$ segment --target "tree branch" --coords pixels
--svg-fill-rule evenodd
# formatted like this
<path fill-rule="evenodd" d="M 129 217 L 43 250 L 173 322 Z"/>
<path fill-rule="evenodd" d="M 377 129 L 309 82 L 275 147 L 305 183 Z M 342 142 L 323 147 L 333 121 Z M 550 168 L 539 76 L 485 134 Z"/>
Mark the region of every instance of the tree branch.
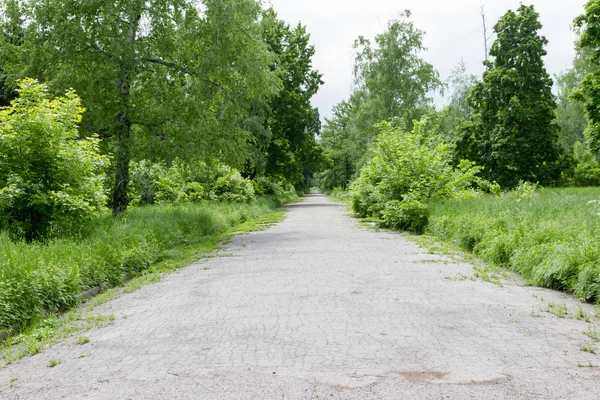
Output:
<path fill-rule="evenodd" d="M 183 67 L 180 66 L 174 63 L 166 61 L 156 58 L 144 58 L 143 61 L 161 65 L 178 70 L 179 71 L 189 75 L 197 76 L 197 73 L 187 68 Z"/>
<path fill-rule="evenodd" d="M 183 67 L 171 62 L 166 61 L 158 58 L 144 58 L 143 61 L 160 65 L 165 66 L 171 68 L 188 75 L 195 76 L 226 93 L 227 91 L 223 86 L 208 79 L 203 77 L 200 77 L 198 73 L 188 68 Z"/>

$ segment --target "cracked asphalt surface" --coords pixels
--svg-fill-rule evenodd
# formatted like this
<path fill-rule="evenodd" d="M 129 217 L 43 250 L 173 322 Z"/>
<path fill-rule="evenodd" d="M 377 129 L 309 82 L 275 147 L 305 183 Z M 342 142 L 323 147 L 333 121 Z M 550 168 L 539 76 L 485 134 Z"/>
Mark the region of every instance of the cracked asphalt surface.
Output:
<path fill-rule="evenodd" d="M 396 233 L 367 229 L 346 214 L 345 208 L 314 192 L 303 202 L 289 206 L 288 219 L 266 231 L 235 237 L 220 257 L 209 258 L 166 276 L 159 282 L 124 295 L 97 308 L 94 312 L 115 314 L 114 325 L 87 332 L 91 342 L 78 346 L 75 337 L 0 370 L 0 399 L 474 399 L 600 399 L 600 357 L 580 350 L 581 344 L 590 341 L 582 332 L 595 324 L 542 312 L 551 303 L 566 303 L 573 311 L 579 305 L 565 294 L 509 283 L 501 287 L 474 279 L 472 265 L 429 253 Z M 55 368 L 46 367 L 50 359 L 62 360 Z"/>

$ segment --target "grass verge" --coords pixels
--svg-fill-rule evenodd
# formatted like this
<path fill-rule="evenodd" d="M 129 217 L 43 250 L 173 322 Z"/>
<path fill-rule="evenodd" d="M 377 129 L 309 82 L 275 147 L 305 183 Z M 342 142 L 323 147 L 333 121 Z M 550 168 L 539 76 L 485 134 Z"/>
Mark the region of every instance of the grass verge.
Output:
<path fill-rule="evenodd" d="M 526 197 L 507 195 L 499 197 L 484 195 L 467 199 L 458 199 L 432 205 L 431 214 L 427 231 L 438 238 L 452 242 L 494 266 L 504 267 L 522 275 L 530 285 L 566 291 L 574 294 L 579 300 L 600 303 L 600 205 L 594 202 L 600 198 L 600 188 L 574 189 L 541 189 Z"/>
<path fill-rule="evenodd" d="M 291 199 L 262 198 L 248 204 L 203 203 L 180 206 L 156 206 L 131 209 L 122 217 L 115 219 L 109 216 L 103 216 L 95 221 L 76 237 L 56 239 L 45 243 L 29 244 L 11 241 L 6 235 L 0 234 L 0 327 L 5 330 L 12 329 L 22 333 L 8 337 L 0 351 L 0 364 L 4 364 L 37 351 L 61 338 L 110 322 L 110 316 L 84 316 L 80 311 L 67 311 L 80 303 L 79 294 L 86 289 L 108 283 L 113 288 L 88 301 L 89 309 L 123 292 L 134 291 L 145 284 L 157 281 L 162 274 L 186 265 L 210 253 L 234 234 L 262 229 L 284 218 L 284 212 L 275 208 Z"/>

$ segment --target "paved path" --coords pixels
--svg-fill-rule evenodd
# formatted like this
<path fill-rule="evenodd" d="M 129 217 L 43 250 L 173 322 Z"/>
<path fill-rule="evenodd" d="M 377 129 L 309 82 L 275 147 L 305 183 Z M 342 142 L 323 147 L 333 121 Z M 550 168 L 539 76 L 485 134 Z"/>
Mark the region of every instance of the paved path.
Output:
<path fill-rule="evenodd" d="M 0 399 L 53 399 L 357 399 L 600 399 L 600 369 L 586 365 L 600 365 L 600 357 L 579 350 L 589 323 L 572 319 L 561 319 L 547 312 L 535 317 L 544 304 L 566 301 L 573 310 L 576 304 L 560 293 L 515 285 L 501 286 L 464 278 L 472 276 L 472 266 L 432 255 L 396 234 L 364 228 L 345 214 L 345 208 L 315 193 L 301 203 L 291 206 L 287 221 L 264 232 L 236 237 L 227 249 L 228 256 L 208 259 L 176 272 L 153 284 L 105 304 L 99 312 L 113 312 L 115 325 L 89 332 L 90 343 L 78 346 L 73 338 L 0 371 Z M 52 369 L 46 366 L 49 359 L 62 359 L 62 363 Z"/>

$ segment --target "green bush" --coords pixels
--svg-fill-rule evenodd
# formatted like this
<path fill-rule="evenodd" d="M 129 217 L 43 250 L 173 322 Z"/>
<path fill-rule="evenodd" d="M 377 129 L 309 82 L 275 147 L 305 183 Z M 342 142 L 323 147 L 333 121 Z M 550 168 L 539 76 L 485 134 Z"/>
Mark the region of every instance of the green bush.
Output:
<path fill-rule="evenodd" d="M 101 170 L 106 160 L 98 151 L 98 140 L 94 138 L 80 139 L 78 129 L 83 111 L 80 100 L 74 92 L 69 92 L 63 97 L 50 100 L 46 86 L 30 78 L 20 82 L 19 95 L 10 106 L 0 110 L 0 226 L 28 240 L 46 235 L 52 229 L 67 229 L 82 224 L 99 213 L 105 201 L 103 191 Z"/>
<path fill-rule="evenodd" d="M 205 163 L 191 164 L 175 159 L 169 167 L 163 162 L 153 163 L 147 160 L 132 163 L 131 184 L 131 201 L 133 205 L 162 204 L 183 204 L 208 200 L 238 202 L 249 202 L 256 198 L 255 187 L 261 188 L 260 195 L 267 195 L 284 196 L 288 194 L 289 188 L 265 179 L 256 184 L 247 179 L 243 178 L 237 170 L 224 165 L 209 168 Z"/>
<path fill-rule="evenodd" d="M 190 165 L 185 163 L 179 159 L 175 159 L 168 168 L 164 162 L 153 163 L 147 160 L 132 163 L 131 174 L 131 185 L 130 196 L 132 205 L 163 204 L 184 204 L 190 202 L 198 202 L 207 199 L 206 191 L 203 185 L 199 182 Z"/>
<path fill-rule="evenodd" d="M 407 133 L 386 122 L 379 125 L 380 132 L 373 152 L 374 156 L 361 170 L 358 179 L 351 185 L 352 197 L 351 205 L 354 212 L 361 217 L 373 217 L 380 218 L 386 224 L 392 227 L 420 232 L 427 223 L 427 204 L 432 200 L 448 199 L 467 193 L 477 180 L 476 175 L 480 169 L 467 162 L 462 162 L 456 170 L 450 164 L 452 153 L 449 145 L 440 141 L 427 130 L 427 118 L 420 122 L 416 122 L 413 132 Z"/>
<path fill-rule="evenodd" d="M 255 194 L 253 186 L 250 180 L 243 178 L 238 171 L 234 169 L 230 169 L 224 176 L 219 177 L 209 193 L 210 200 L 237 202 L 249 202 L 255 198 Z"/>
<path fill-rule="evenodd" d="M 574 186 L 582 187 L 593 186 L 600 186 L 600 162 L 597 156 L 593 154 L 591 150 L 579 141 L 574 147 L 574 156 L 575 166 L 571 183 Z"/>
<path fill-rule="evenodd" d="M 411 199 L 407 196 L 403 201 L 393 200 L 385 203 L 383 210 L 380 213 L 383 225 L 395 229 L 408 231 L 417 234 L 422 234 L 428 223 L 429 215 L 429 207 L 415 199 Z"/>
<path fill-rule="evenodd" d="M 268 177 L 256 177 L 252 182 L 255 194 L 260 196 L 265 195 L 284 196 L 295 195 L 296 192 L 294 186 L 291 184 L 282 180 L 278 181 Z"/>

